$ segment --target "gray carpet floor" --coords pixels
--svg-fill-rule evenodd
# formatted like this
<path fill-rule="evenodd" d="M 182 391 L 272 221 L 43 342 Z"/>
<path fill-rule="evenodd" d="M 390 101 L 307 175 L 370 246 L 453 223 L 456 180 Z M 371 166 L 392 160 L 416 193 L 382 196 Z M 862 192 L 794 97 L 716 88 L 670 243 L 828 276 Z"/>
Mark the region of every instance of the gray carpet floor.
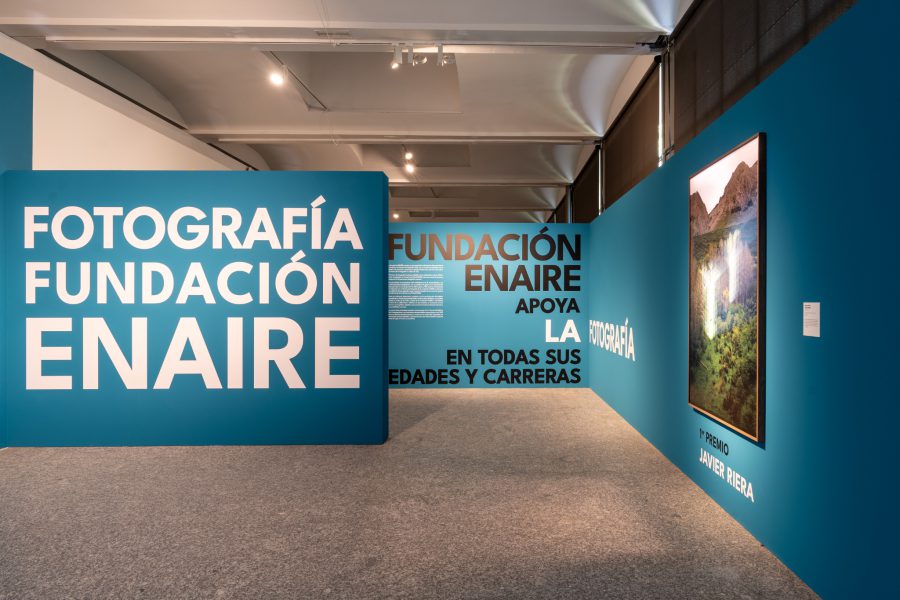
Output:
<path fill-rule="evenodd" d="M 513 598 L 815 598 L 804 584 L 589 390 L 402 390 L 391 394 L 391 440 L 379 447 L 197 447 L 8 449 L 0 452 L 0 598 Z"/>

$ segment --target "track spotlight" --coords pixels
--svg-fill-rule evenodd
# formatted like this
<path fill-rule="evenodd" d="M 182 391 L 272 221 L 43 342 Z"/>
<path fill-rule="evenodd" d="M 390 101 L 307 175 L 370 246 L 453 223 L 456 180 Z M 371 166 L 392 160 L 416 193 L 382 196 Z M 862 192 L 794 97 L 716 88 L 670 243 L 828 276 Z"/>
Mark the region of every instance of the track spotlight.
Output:
<path fill-rule="evenodd" d="M 405 63 L 411 66 L 415 66 L 427 64 L 429 59 L 427 54 L 421 53 L 417 54 L 412 44 L 407 45 L 405 44 L 397 43 L 392 45 L 393 49 L 393 55 L 390 64 L 391 69 L 396 70 Z M 440 66 L 455 65 L 455 54 L 444 53 L 443 44 L 436 44 L 436 65 Z M 425 52 L 431 52 L 435 47 L 430 47 L 421 49 Z"/>
<path fill-rule="evenodd" d="M 399 213 L 396 213 L 396 212 L 392 215 L 395 220 L 398 219 L 399 219 Z"/>
<path fill-rule="evenodd" d="M 270 82 L 274 85 L 278 87 L 283 86 L 286 80 L 286 67 L 283 65 L 281 71 L 274 71 L 270 73 L 269 78 Z"/>
<path fill-rule="evenodd" d="M 413 159 L 413 153 L 409 151 L 406 151 L 404 155 L 405 160 L 409 161 Z"/>
<path fill-rule="evenodd" d="M 415 166 L 411 163 L 406 163 L 404 169 L 405 167 L 406 172 L 411 174 L 415 172 Z"/>

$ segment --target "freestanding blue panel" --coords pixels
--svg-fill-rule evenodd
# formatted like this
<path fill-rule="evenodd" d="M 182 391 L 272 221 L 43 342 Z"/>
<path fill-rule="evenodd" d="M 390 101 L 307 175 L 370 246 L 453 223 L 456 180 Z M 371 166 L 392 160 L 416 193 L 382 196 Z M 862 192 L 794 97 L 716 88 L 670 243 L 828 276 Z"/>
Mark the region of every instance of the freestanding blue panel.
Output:
<path fill-rule="evenodd" d="M 0 176 L 5 170 L 18 169 L 32 169 L 33 76 L 33 70 L 5 56 L 0 55 Z M 0 367 L 0 448 L 7 446 L 6 431 L 6 411 L 4 394 L 5 384 L 3 371 Z M 0 339 L 5 339 L 4 323 L 0 317 Z M 0 366 L 5 361 L 4 348 L 0 344 Z M 3 202 L 3 188 L 0 184 L 0 206 Z M 0 228 L 2 228 L 2 212 L 0 212 Z M 2 262 L 2 246 L 0 246 L 0 262 Z M 0 299 L 0 314 L 4 313 Z M 0 273 L 0 287 L 4 277 Z"/>
<path fill-rule="evenodd" d="M 387 437 L 385 250 L 387 179 L 380 173 L 132 172 L 8 172 L 2 177 L 5 196 L 4 216 L 8 437 L 9 445 L 80 445 L 382 443 Z"/>

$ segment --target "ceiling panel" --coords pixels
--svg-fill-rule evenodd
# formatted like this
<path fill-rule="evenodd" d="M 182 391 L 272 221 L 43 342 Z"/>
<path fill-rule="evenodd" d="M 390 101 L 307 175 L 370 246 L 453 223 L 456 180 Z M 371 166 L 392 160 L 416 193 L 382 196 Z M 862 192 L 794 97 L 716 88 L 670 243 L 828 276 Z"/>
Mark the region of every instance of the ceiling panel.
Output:
<path fill-rule="evenodd" d="M 428 113 L 460 113 L 461 105 L 456 65 L 438 66 L 435 59 L 413 68 L 389 69 L 393 54 L 384 52 L 280 52 L 276 55 L 304 80 L 313 93 L 333 112 Z"/>

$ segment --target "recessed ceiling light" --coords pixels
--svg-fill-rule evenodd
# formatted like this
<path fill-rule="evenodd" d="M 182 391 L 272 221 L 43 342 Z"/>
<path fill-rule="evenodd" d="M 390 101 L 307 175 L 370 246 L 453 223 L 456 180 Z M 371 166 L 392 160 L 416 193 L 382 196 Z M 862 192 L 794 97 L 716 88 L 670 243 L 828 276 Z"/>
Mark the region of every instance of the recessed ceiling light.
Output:
<path fill-rule="evenodd" d="M 404 155 L 405 160 L 409 161 L 413 159 L 413 153 L 409 151 L 406 151 Z"/>
<path fill-rule="evenodd" d="M 409 173 L 413 173 L 415 170 L 415 166 L 411 163 L 406 163 L 405 166 L 405 170 Z"/>
<path fill-rule="evenodd" d="M 277 71 L 270 73 L 269 78 L 270 82 L 274 85 L 279 87 L 284 85 L 285 81 L 285 77 L 284 77 L 283 73 Z"/>

